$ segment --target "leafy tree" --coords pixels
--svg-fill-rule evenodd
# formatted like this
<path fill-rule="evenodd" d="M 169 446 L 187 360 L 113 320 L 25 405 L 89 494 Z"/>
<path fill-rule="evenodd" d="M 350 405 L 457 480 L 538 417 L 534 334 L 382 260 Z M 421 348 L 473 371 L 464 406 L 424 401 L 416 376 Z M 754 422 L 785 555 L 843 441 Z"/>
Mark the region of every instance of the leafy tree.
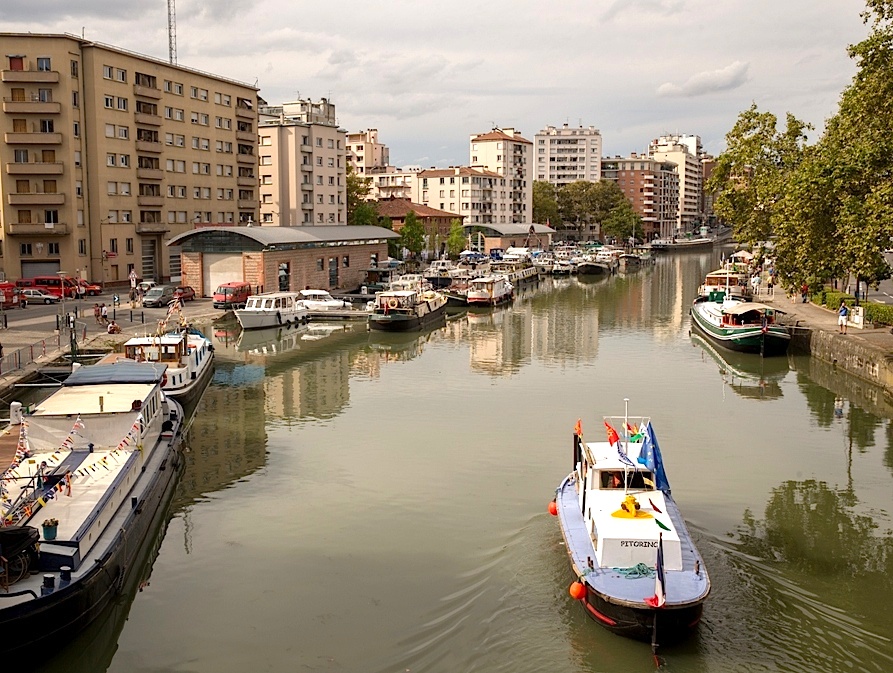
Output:
<path fill-rule="evenodd" d="M 377 202 L 371 201 L 365 201 L 358 204 L 352 214 L 352 222 L 350 218 L 347 223 L 357 225 L 377 225 L 379 221 L 379 216 L 377 210 Z"/>
<path fill-rule="evenodd" d="M 628 199 L 624 198 L 608 212 L 601 225 L 602 234 L 613 237 L 618 240 L 625 242 L 631 238 L 642 239 L 644 232 L 641 216 L 634 209 Z"/>
<path fill-rule="evenodd" d="M 533 192 L 533 218 L 534 222 L 544 224 L 548 223 L 550 226 L 557 227 L 561 224 L 557 196 L 557 191 L 554 185 L 545 181 L 535 181 L 532 188 Z"/>
<path fill-rule="evenodd" d="M 447 240 L 447 247 L 450 257 L 457 258 L 464 248 L 466 243 L 466 236 L 462 221 L 459 217 L 452 220 Z"/>
<path fill-rule="evenodd" d="M 425 246 L 425 230 L 422 221 L 416 216 L 415 212 L 410 210 L 405 217 L 404 224 L 400 232 L 400 243 L 402 247 L 407 249 L 413 257 L 417 257 Z"/>
<path fill-rule="evenodd" d="M 394 259 L 400 259 L 401 239 L 397 238 L 392 239 L 388 239 L 388 256 Z M 391 218 L 380 216 L 377 225 L 390 230 L 393 231 L 393 223 Z"/>
<path fill-rule="evenodd" d="M 362 209 L 359 216 L 365 221 L 357 221 L 358 214 L 357 213 L 361 205 L 365 205 L 369 196 L 372 191 L 372 179 L 362 177 L 356 174 L 352 164 L 348 164 L 346 174 L 346 215 L 348 224 L 371 224 L 368 220 L 368 209 Z"/>
<path fill-rule="evenodd" d="M 586 181 L 577 181 L 562 187 L 557 193 L 557 197 L 561 218 L 567 230 L 571 231 L 577 240 L 588 240 L 598 237 L 601 223 L 612 209 L 626 198 L 619 186 L 611 181 L 590 182 Z"/>

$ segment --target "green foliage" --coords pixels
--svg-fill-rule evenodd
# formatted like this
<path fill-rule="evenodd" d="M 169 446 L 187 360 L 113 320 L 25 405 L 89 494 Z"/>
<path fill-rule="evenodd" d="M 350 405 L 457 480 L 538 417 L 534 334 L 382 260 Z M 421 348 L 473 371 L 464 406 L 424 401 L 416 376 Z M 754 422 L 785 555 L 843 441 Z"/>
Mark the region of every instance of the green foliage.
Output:
<path fill-rule="evenodd" d="M 424 247 L 425 239 L 425 230 L 422 222 L 413 211 L 409 211 L 405 217 L 404 224 L 400 232 L 400 245 L 408 250 L 413 257 L 418 256 Z"/>
<path fill-rule="evenodd" d="M 452 220 L 447 240 L 447 246 L 448 252 L 451 258 L 457 258 L 464 248 L 466 243 L 466 234 L 460 218 L 456 218 Z"/>
<path fill-rule="evenodd" d="M 865 318 L 866 322 L 871 323 L 887 325 L 893 325 L 893 306 L 872 302 L 862 303 L 865 310 Z"/>
<path fill-rule="evenodd" d="M 400 259 L 401 239 L 388 239 L 388 256 L 394 259 Z M 381 216 L 378 221 L 378 225 L 389 230 L 393 231 L 393 223 L 390 218 Z"/>
<path fill-rule="evenodd" d="M 372 189 L 372 178 L 364 178 L 356 174 L 351 163 L 347 165 L 345 184 L 346 197 L 346 215 L 348 224 L 375 224 L 372 222 L 368 221 L 368 210 L 364 209 L 361 210 L 360 207 L 367 204 L 367 199 L 371 193 Z M 363 221 L 356 221 L 357 215 L 359 209 Z M 377 208 L 374 212 L 377 214 Z"/>
<path fill-rule="evenodd" d="M 601 227 L 602 235 L 611 236 L 624 243 L 633 238 L 641 240 L 644 232 L 641 217 L 634 209 L 628 199 L 623 198 L 609 212 L 603 221 Z"/>
<path fill-rule="evenodd" d="M 557 200 L 561 219 L 565 228 L 578 240 L 591 240 L 599 237 L 601 225 L 613 208 L 626 199 L 620 187 L 612 181 L 591 182 L 587 181 L 577 181 L 562 187 L 557 193 Z"/>
<path fill-rule="evenodd" d="M 348 223 L 356 225 L 378 225 L 379 221 L 379 216 L 377 210 L 377 202 L 364 202 L 358 204 L 352 214 L 352 216 Z"/>
<path fill-rule="evenodd" d="M 544 224 L 548 223 L 549 225 L 558 228 L 561 224 L 561 219 L 559 211 L 556 188 L 551 183 L 543 181 L 535 181 L 533 184 L 533 221 L 537 223 Z"/>

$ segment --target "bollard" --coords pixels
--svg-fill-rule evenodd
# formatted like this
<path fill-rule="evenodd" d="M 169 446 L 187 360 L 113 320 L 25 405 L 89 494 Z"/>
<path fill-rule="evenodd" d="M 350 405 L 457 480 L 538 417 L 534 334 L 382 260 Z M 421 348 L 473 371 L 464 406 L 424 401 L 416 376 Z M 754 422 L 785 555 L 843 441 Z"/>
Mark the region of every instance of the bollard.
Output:
<path fill-rule="evenodd" d="M 112 313 L 112 320 L 115 321 L 116 321 L 116 310 L 117 309 L 113 308 Z"/>
<path fill-rule="evenodd" d="M 141 323 L 145 324 L 145 320 L 144 311 L 141 311 Z"/>
<path fill-rule="evenodd" d="M 130 313 L 130 321 L 132 324 L 133 320 L 133 311 L 131 308 Z"/>

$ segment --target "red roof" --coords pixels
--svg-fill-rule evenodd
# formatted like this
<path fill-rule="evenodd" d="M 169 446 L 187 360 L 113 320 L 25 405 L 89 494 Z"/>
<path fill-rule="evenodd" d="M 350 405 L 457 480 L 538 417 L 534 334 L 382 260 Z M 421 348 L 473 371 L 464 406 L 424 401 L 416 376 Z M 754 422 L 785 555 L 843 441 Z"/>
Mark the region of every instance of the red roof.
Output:
<path fill-rule="evenodd" d="M 494 131 L 472 137 L 472 141 L 493 140 L 504 140 L 517 142 L 521 143 L 532 144 L 532 142 L 518 135 L 512 136 L 507 134 L 500 130 L 492 130 Z"/>
<path fill-rule="evenodd" d="M 394 218 L 404 218 L 412 210 L 417 216 L 422 218 L 435 217 L 441 217 L 460 218 L 462 215 L 432 208 L 423 204 L 412 203 L 409 199 L 386 199 L 378 202 L 377 213 L 382 216 Z"/>

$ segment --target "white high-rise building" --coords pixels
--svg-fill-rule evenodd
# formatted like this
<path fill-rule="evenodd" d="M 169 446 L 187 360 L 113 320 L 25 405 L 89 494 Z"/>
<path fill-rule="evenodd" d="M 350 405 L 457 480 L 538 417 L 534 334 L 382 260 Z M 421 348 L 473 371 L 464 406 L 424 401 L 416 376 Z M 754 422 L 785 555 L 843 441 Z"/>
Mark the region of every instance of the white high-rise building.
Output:
<path fill-rule="evenodd" d="M 533 176 L 532 143 L 524 138 L 513 128 L 496 128 L 490 132 L 471 136 L 470 141 L 471 168 L 493 173 L 505 177 L 507 202 L 500 205 L 498 211 L 493 213 L 494 223 L 531 223 L 533 210 L 532 192 Z"/>
<path fill-rule="evenodd" d="M 704 220 L 701 210 L 703 182 L 703 175 L 700 157 L 703 152 L 699 135 L 667 135 L 651 141 L 648 152 L 650 157 L 659 161 L 665 161 L 676 164 L 679 182 L 679 205 L 677 215 L 676 235 L 692 231 Z"/>
<path fill-rule="evenodd" d="M 572 128 L 565 124 L 561 127 L 548 126 L 535 135 L 535 153 L 536 159 L 535 172 L 536 180 L 548 182 L 557 187 L 583 180 L 595 182 L 601 180 L 602 137 L 599 130 L 592 126 Z"/>

